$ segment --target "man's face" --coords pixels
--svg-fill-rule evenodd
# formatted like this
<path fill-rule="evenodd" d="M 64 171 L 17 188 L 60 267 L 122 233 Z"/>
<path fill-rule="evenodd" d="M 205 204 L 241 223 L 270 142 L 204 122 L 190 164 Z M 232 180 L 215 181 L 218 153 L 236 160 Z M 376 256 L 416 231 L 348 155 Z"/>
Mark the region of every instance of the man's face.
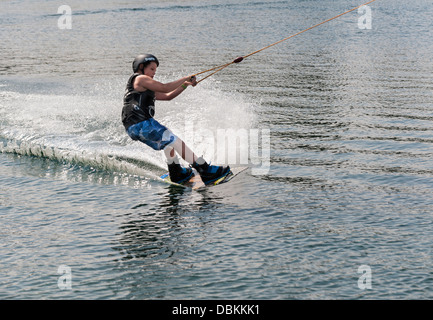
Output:
<path fill-rule="evenodd" d="M 157 69 L 157 65 L 156 62 L 152 62 L 146 66 L 143 71 L 143 74 L 148 76 L 152 78 L 154 77 Z"/>

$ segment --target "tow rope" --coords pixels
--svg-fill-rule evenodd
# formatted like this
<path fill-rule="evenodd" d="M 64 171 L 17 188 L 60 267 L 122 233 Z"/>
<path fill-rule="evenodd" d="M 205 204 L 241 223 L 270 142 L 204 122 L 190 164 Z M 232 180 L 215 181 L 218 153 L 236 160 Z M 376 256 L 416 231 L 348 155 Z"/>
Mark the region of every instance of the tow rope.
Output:
<path fill-rule="evenodd" d="M 195 76 L 209 72 L 214 71 L 197 82 L 197 84 L 220 71 L 233 64 L 242 62 L 246 58 L 258 53 L 269 48 L 303 33 L 319 26 L 333 20 L 338 18 L 344 15 L 376 1 L 377 0 L 372 0 L 368 2 L 349 10 L 337 15 L 337 16 L 331 18 L 321 22 L 308 28 L 294 34 L 267 46 L 255 51 L 244 56 L 240 56 L 228 63 L 205 70 L 195 74 Z"/>

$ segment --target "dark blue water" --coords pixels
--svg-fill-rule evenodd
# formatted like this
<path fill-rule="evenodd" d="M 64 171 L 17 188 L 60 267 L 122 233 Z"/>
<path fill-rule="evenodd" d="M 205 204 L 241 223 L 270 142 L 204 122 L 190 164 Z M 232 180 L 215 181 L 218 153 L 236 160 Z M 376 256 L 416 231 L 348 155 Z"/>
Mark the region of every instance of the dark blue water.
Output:
<path fill-rule="evenodd" d="M 433 108 L 431 18 L 433 11 L 431 1 L 419 0 L 410 2 L 379 0 L 371 4 L 371 29 L 360 29 L 359 20 L 365 12 L 353 12 L 232 65 L 170 102 L 158 102 L 156 118 L 184 139 L 191 148 L 213 162 L 250 168 L 228 184 L 196 191 L 173 188 L 156 178 L 166 170 L 163 155 L 127 138 L 120 121 L 123 91 L 135 55 L 146 51 L 155 54 L 161 63 L 155 78 L 164 82 L 226 63 L 361 4 L 353 1 L 146 1 L 115 1 L 69 2 L 72 12 L 71 29 L 59 29 L 58 3 L 50 1 L 14 1 L 1 3 L 0 123 L 0 298 L 8 299 L 432 299 L 432 270 Z"/>

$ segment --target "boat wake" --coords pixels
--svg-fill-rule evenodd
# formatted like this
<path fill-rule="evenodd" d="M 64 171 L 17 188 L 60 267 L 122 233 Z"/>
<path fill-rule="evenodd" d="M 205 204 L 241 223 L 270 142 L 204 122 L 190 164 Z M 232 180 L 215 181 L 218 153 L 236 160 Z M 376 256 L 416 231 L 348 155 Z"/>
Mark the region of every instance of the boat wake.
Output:
<path fill-rule="evenodd" d="M 97 172 L 119 177 L 128 176 L 155 179 L 167 170 L 163 152 L 155 151 L 140 143 L 132 140 L 126 134 L 120 119 L 124 83 L 117 80 L 110 86 L 114 89 L 102 98 L 100 94 L 88 95 L 97 92 L 97 87 L 90 90 L 80 90 L 76 84 L 71 92 L 79 92 L 71 94 L 53 93 L 46 87 L 46 83 L 25 83 L 4 82 L 0 88 L 0 125 L 0 152 L 49 160 L 69 167 L 68 172 Z M 224 95 L 221 91 L 203 86 L 173 102 L 159 103 L 157 107 L 157 118 L 179 136 L 195 136 L 191 144 L 192 149 L 203 151 L 212 160 L 214 150 L 206 150 L 206 139 L 200 136 L 200 131 L 216 129 L 223 127 L 249 127 L 252 123 L 252 116 L 245 111 L 252 107 L 244 101 L 238 101 Z M 230 116 L 231 122 L 227 122 L 227 118 L 222 118 L 218 121 L 215 116 L 222 112 Z M 194 132 L 187 132 L 190 127 L 194 127 Z"/>

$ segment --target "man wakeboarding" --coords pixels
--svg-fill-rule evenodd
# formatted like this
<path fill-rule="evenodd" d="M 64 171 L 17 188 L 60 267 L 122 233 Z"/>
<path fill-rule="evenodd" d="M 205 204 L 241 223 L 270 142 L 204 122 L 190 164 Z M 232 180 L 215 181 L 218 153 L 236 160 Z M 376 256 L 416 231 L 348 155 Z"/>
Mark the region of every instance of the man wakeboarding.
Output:
<path fill-rule="evenodd" d="M 195 76 L 187 76 L 168 83 L 163 83 L 153 80 L 160 61 L 154 56 L 150 54 L 137 55 L 132 64 L 133 73 L 128 80 L 123 100 L 122 121 L 127 133 L 133 140 L 137 140 L 144 143 L 155 150 L 163 150 L 166 156 L 171 181 L 180 184 L 189 180 L 193 174 L 191 167 L 196 169 L 205 184 L 209 184 L 226 175 L 230 172 L 230 166 L 216 166 L 208 164 L 202 157 L 197 157 L 185 143 L 169 129 L 154 119 L 155 111 L 155 100 L 172 100 L 180 94 L 189 86 L 195 86 L 197 83 Z M 181 166 L 177 155 L 178 153 L 191 166 L 187 168 Z"/>

